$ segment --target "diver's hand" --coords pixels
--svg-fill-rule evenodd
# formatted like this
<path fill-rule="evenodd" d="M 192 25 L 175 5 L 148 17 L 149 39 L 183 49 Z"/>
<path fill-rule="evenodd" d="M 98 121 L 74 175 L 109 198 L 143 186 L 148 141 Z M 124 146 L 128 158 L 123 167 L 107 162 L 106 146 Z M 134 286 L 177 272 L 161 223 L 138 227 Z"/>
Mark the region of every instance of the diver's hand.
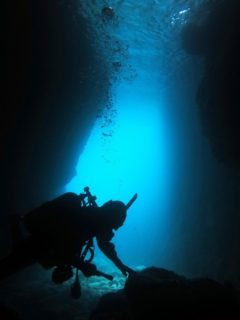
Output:
<path fill-rule="evenodd" d="M 119 267 L 120 270 L 124 276 L 128 276 L 134 274 L 135 272 L 134 270 L 125 265 L 121 265 L 123 266 Z"/>

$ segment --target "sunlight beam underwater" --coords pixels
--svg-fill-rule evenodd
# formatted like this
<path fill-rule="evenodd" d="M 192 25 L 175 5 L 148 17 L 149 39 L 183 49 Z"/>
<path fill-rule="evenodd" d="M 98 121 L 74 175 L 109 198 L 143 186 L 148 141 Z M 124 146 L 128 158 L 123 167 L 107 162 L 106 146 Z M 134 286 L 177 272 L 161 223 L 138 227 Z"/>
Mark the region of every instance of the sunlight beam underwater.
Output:
<path fill-rule="evenodd" d="M 153 98 L 157 95 L 151 92 L 146 93 L 141 97 L 137 96 L 137 91 L 133 89 L 131 95 L 124 85 L 119 85 L 114 103 L 114 107 L 118 112 L 110 131 L 103 127 L 102 119 L 97 120 L 76 167 L 77 174 L 66 187 L 66 191 L 80 193 L 85 186 L 89 186 L 93 194 L 97 196 L 97 204 L 101 205 L 108 200 L 120 200 L 127 203 L 132 195 L 138 192 L 139 198 L 131 209 L 124 226 L 116 234 L 114 240 L 122 256 L 132 261 L 133 256 L 130 248 L 126 251 L 127 244 L 131 241 L 131 247 L 142 245 L 148 246 L 149 256 L 144 258 L 149 260 L 155 245 L 154 240 L 159 232 L 159 225 L 162 238 L 166 232 L 167 213 L 165 213 L 168 196 L 168 189 L 169 172 L 167 165 L 166 156 L 168 152 L 165 134 L 164 117 L 160 115 L 161 107 L 159 97 Z M 135 253 L 135 260 L 140 262 L 144 255 L 139 255 L 139 260 Z M 136 87 L 141 84 L 136 83 Z M 104 133 L 111 132 L 111 134 Z"/>

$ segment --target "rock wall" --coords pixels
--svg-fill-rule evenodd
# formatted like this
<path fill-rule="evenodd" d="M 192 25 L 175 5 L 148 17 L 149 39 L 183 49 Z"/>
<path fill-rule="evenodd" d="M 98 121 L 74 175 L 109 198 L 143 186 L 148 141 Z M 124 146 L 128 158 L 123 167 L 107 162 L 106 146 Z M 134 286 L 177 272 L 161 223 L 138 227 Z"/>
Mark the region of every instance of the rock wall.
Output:
<path fill-rule="evenodd" d="M 108 90 L 107 72 L 101 54 L 92 44 L 94 36 L 88 23 L 78 13 L 77 1 L 37 1 L 23 0 L 20 5 L 19 1 L 6 2 L 5 27 L 3 32 L 4 50 L 3 68 L 4 90 L 3 94 L 4 102 L 1 119 L 1 175 L 2 179 L 1 190 L 1 211 L 5 213 L 26 210 L 53 196 L 72 178 L 77 160 L 94 121 L 98 110 L 107 96 Z"/>

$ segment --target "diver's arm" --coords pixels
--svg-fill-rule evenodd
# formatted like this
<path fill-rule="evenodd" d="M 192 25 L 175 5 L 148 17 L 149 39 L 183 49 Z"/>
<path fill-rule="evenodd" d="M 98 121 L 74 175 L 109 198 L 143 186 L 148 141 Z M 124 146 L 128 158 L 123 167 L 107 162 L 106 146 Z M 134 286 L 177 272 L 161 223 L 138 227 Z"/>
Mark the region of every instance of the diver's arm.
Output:
<path fill-rule="evenodd" d="M 122 263 L 120 259 L 118 258 L 117 253 L 115 249 L 115 247 L 113 243 L 104 239 L 97 237 L 97 242 L 100 249 L 117 267 L 126 277 L 127 275 L 127 274 L 132 272 L 133 270 L 128 267 Z"/>

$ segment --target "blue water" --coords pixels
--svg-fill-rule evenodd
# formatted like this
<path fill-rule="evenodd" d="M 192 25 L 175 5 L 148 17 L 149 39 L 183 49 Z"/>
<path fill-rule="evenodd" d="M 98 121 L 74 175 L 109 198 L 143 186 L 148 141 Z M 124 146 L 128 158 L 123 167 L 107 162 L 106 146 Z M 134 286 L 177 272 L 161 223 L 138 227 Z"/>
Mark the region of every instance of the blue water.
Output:
<path fill-rule="evenodd" d="M 127 202 L 136 191 L 140 197 L 129 210 L 126 223 L 115 235 L 114 242 L 120 257 L 124 262 L 133 266 L 154 264 L 167 267 L 168 262 L 164 257 L 170 238 L 170 231 L 172 223 L 173 200 L 176 192 L 174 188 L 177 175 L 175 166 L 176 160 L 176 145 L 178 137 L 171 112 L 165 93 L 176 80 L 191 63 L 190 59 L 181 49 L 179 35 L 182 27 L 194 16 L 195 10 L 204 1 L 146 1 L 129 0 L 125 1 L 111 1 L 107 2 L 115 9 L 115 19 L 105 24 L 101 18 L 101 9 L 106 2 L 98 1 L 87 1 L 82 3 L 82 12 L 89 22 L 89 37 L 93 31 L 96 36 L 94 44 L 109 63 L 111 96 L 111 100 L 107 106 L 97 106 L 103 110 L 95 123 L 84 149 L 80 155 L 76 170 L 77 174 L 66 187 L 67 191 L 81 192 L 85 186 L 89 186 L 93 194 L 97 196 L 97 201 L 100 206 L 110 199 Z"/>

